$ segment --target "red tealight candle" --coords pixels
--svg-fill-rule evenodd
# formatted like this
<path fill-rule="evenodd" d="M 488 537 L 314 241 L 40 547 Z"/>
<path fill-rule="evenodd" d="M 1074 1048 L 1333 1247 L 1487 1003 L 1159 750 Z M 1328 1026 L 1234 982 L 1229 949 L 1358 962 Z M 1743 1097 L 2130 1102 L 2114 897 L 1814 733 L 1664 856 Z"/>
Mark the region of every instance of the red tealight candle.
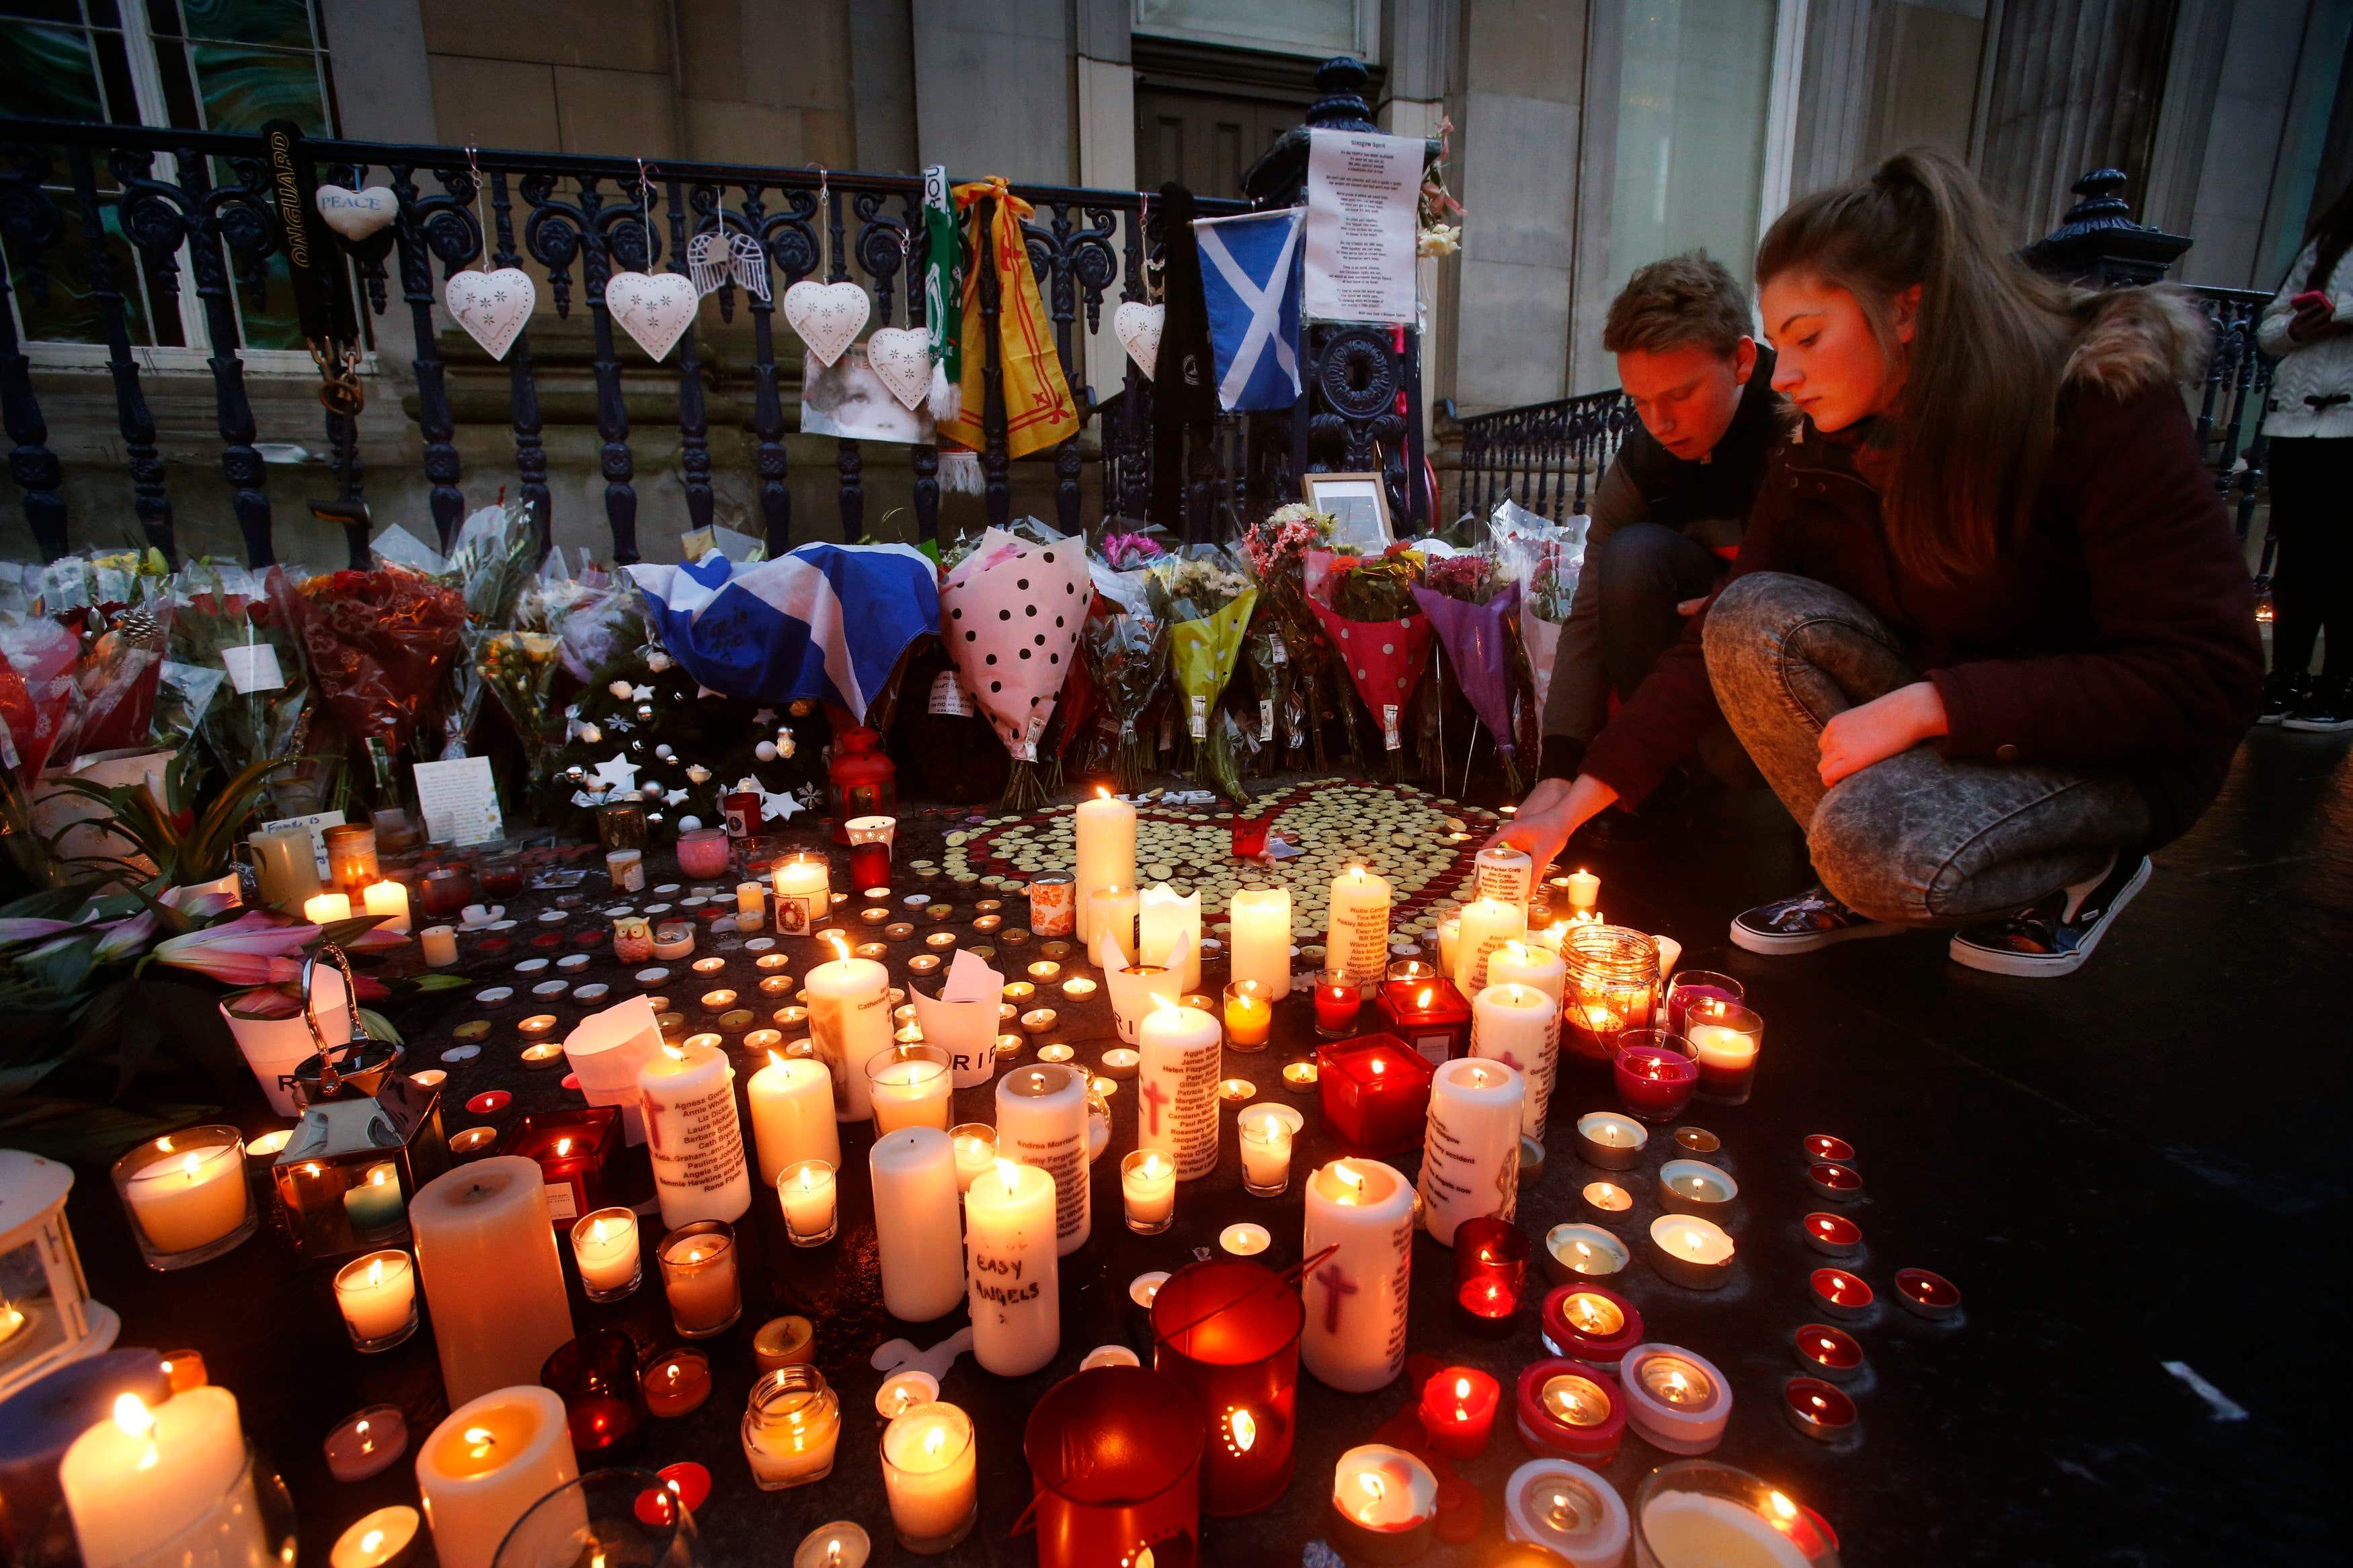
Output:
<path fill-rule="evenodd" d="M 1594 1366 L 1616 1368 L 1627 1352 L 1643 1342 L 1644 1323 L 1639 1310 L 1621 1294 L 1595 1285 L 1580 1283 L 1557 1287 L 1546 1297 L 1541 1314 L 1541 1337 L 1546 1350 L 1556 1356 L 1572 1359 Z"/>
<path fill-rule="evenodd" d="M 1661 1122 L 1673 1120 L 1686 1107 L 1700 1079 L 1699 1064 L 1680 1053 L 1656 1047 L 1636 1046 L 1620 1050 L 1613 1061 L 1613 1076 L 1619 1096 L 1627 1110 L 1647 1121 Z"/>
<path fill-rule="evenodd" d="M 1522 1373 L 1515 1388 L 1515 1409 L 1520 1436 L 1532 1454 L 1599 1467 L 1609 1465 L 1616 1457 L 1629 1415 L 1619 1383 L 1608 1373 L 1564 1358 L 1534 1363 Z"/>
<path fill-rule="evenodd" d="M 466 1101 L 466 1110 L 472 1114 L 483 1116 L 492 1115 L 505 1109 L 512 1101 L 512 1093 L 501 1089 L 481 1091 Z"/>
<path fill-rule="evenodd" d="M 1783 1410 L 1793 1426 L 1809 1436 L 1825 1442 L 1838 1439 L 1853 1428 L 1858 1414 L 1853 1401 L 1836 1386 L 1815 1377 L 1791 1378 L 1783 1390 Z"/>
<path fill-rule="evenodd" d="M 1873 1306 L 1875 1297 L 1871 1287 L 1856 1276 L 1837 1268 L 1820 1268 L 1813 1271 L 1810 1278 L 1810 1289 L 1820 1309 L 1842 1319 L 1859 1318 Z"/>
<path fill-rule="evenodd" d="M 711 1475 L 705 1468 L 689 1460 L 662 1468 L 656 1473 L 663 1484 L 638 1494 L 633 1510 L 639 1521 L 656 1529 L 670 1524 L 681 1504 L 690 1514 L 708 1499 L 712 1485 Z"/>
<path fill-rule="evenodd" d="M 1800 1142 L 1805 1160 L 1810 1163 L 1852 1163 L 1856 1157 L 1854 1147 L 1845 1140 L 1828 1134 L 1816 1133 L 1806 1135 Z"/>
<path fill-rule="evenodd" d="M 1824 1212 L 1814 1212 L 1806 1215 L 1801 1225 L 1809 1245 L 1820 1253 L 1835 1258 L 1849 1258 L 1861 1249 L 1863 1238 L 1860 1226 L 1844 1216 Z"/>
<path fill-rule="evenodd" d="M 1807 1174 L 1809 1184 L 1818 1194 L 1836 1202 L 1850 1203 L 1859 1201 L 1862 1194 L 1863 1182 L 1860 1173 L 1850 1165 L 1826 1161 L 1810 1164 Z"/>
<path fill-rule="evenodd" d="M 1940 1275 L 1925 1269 L 1911 1268 L 1898 1270 L 1894 1278 L 1896 1298 L 1899 1303 L 1917 1315 L 1931 1320 L 1947 1320 L 1957 1313 L 1961 1304 L 1961 1294 L 1950 1281 Z"/>
<path fill-rule="evenodd" d="M 682 1416 L 700 1407 L 711 1393 L 712 1382 L 707 1354 L 691 1347 L 679 1347 L 646 1363 L 641 1375 L 641 1385 L 646 1405 L 655 1415 L 670 1418 Z"/>
<path fill-rule="evenodd" d="M 1328 972 L 1318 976 L 1313 993 L 1313 1004 L 1317 1031 L 1328 1038 L 1336 1038 L 1347 1033 L 1354 1026 L 1362 1003 L 1361 988 L 1354 980 L 1332 978 Z"/>
<path fill-rule="evenodd" d="M 1500 1396 L 1500 1384 L 1494 1377 L 1476 1369 L 1458 1366 L 1442 1369 L 1424 1384 L 1419 1413 L 1432 1450 L 1449 1458 L 1468 1459 L 1480 1456 L 1487 1447 Z"/>
<path fill-rule="evenodd" d="M 1792 1341 L 1799 1362 L 1809 1373 L 1834 1382 L 1846 1383 L 1860 1375 L 1864 1364 L 1864 1353 L 1858 1341 L 1841 1330 L 1823 1323 L 1809 1323 L 1797 1330 Z"/>

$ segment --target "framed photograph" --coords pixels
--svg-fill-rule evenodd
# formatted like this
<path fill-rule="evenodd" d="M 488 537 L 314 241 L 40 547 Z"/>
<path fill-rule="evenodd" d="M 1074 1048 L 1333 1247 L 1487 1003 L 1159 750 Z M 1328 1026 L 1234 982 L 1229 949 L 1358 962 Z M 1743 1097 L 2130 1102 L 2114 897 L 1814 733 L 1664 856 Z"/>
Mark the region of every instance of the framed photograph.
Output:
<path fill-rule="evenodd" d="M 1335 540 L 1368 554 L 1377 554 L 1394 542 L 1388 502 L 1383 477 L 1377 473 L 1308 473 L 1302 478 L 1305 503 L 1337 519 Z"/>

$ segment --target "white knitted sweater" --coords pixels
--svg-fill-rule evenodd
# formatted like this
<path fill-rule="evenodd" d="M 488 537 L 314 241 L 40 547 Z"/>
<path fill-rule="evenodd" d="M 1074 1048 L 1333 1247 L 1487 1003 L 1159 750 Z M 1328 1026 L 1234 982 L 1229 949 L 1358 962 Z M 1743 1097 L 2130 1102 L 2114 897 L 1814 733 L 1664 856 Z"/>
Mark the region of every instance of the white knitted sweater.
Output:
<path fill-rule="evenodd" d="M 2289 337 L 2286 327 L 2294 313 L 2290 301 L 2306 290 L 2316 247 L 2308 244 L 2297 258 L 2284 283 L 2261 316 L 2257 336 L 2262 350 L 2280 358 L 2272 384 L 2264 431 L 2271 437 L 2353 437 L 2353 254 L 2339 260 L 2326 288 L 2338 331 L 2303 344 Z"/>

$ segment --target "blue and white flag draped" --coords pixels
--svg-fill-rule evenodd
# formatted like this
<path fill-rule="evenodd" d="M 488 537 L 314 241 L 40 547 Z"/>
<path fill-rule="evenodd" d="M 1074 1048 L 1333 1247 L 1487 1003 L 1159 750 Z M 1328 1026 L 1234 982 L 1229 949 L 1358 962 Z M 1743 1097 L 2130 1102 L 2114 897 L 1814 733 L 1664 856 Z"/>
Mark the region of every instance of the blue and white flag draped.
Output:
<path fill-rule="evenodd" d="M 1297 350 L 1301 306 L 1296 258 L 1303 209 L 1194 220 L 1220 406 L 1228 411 L 1273 411 L 1292 408 L 1301 391 Z"/>
<path fill-rule="evenodd" d="M 935 566 L 928 557 L 907 546 L 809 543 L 771 561 L 736 564 L 714 552 L 690 565 L 633 565 L 627 568 L 646 602 L 648 618 L 666 649 L 700 684 L 730 696 L 772 702 L 807 698 L 831 701 L 862 719 L 907 647 L 917 637 L 936 632 L 940 615 Z"/>

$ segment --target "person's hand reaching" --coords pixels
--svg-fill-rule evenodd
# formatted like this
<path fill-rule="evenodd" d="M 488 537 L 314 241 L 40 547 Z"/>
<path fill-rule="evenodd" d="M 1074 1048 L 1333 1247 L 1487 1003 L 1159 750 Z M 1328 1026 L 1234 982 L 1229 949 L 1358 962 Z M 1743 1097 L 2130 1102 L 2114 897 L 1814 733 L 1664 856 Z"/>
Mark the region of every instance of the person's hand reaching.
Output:
<path fill-rule="evenodd" d="M 1535 876 L 1540 883 L 1548 866 L 1556 860 L 1577 828 L 1618 799 L 1614 788 L 1589 775 L 1580 775 L 1572 783 L 1551 777 L 1539 782 L 1522 802 L 1517 814 L 1492 836 L 1485 847 L 1506 845 L 1528 853 L 1535 863 Z"/>

